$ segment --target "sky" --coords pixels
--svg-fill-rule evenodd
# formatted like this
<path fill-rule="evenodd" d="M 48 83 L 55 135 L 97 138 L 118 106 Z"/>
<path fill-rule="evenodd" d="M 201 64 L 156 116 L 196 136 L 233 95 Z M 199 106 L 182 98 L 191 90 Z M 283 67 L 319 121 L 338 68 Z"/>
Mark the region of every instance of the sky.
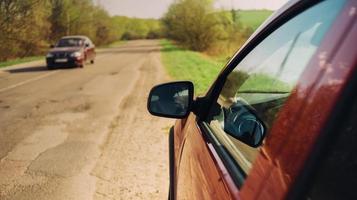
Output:
<path fill-rule="evenodd" d="M 159 18 L 163 16 L 167 10 L 169 6 L 174 0 L 94 0 L 101 4 L 111 15 L 117 15 L 133 17 L 146 18 Z M 232 9 L 232 5 L 234 9 L 264 9 L 275 10 L 282 6 L 288 0 L 215 0 L 215 8 L 222 9 Z"/>

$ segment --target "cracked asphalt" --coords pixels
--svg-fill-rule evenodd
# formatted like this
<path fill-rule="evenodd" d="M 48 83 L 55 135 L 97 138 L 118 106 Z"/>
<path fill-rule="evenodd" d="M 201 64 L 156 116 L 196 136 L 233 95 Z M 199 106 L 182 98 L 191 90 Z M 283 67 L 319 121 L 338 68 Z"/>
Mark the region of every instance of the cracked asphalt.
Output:
<path fill-rule="evenodd" d="M 146 110 L 146 99 L 151 86 L 169 80 L 160 61 L 160 46 L 156 40 L 141 40 L 129 42 L 121 46 L 98 50 L 96 63 L 83 68 L 63 69 L 48 71 L 44 65 L 44 61 L 37 61 L 0 69 L 0 200 L 44 199 L 86 200 L 133 199 L 166 199 L 168 190 L 168 130 L 173 121 L 150 116 Z"/>

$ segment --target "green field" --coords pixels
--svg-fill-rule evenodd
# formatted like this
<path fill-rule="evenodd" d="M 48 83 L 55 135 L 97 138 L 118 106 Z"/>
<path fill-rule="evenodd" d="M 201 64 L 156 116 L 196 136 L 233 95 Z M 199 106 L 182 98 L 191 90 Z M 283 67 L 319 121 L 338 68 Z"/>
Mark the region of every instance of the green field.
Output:
<path fill-rule="evenodd" d="M 2 62 L 0 62 L 0 68 L 3 67 L 11 66 L 14 65 L 28 62 L 42 59 L 46 58 L 43 56 L 33 56 L 35 57 L 31 57 L 19 58 L 10 60 Z"/>
<path fill-rule="evenodd" d="M 200 53 L 188 50 L 183 49 L 178 47 L 171 42 L 167 40 L 161 40 L 162 51 L 161 49 L 162 57 L 162 61 L 169 75 L 175 80 L 189 80 L 193 82 L 195 86 L 195 94 L 204 94 L 215 79 L 220 71 L 223 67 L 221 63 L 215 61 L 204 55 Z"/>
<path fill-rule="evenodd" d="M 254 31 L 273 13 L 273 11 L 267 10 L 239 10 L 238 13 L 240 22 L 244 25 L 242 26 L 251 27 Z"/>

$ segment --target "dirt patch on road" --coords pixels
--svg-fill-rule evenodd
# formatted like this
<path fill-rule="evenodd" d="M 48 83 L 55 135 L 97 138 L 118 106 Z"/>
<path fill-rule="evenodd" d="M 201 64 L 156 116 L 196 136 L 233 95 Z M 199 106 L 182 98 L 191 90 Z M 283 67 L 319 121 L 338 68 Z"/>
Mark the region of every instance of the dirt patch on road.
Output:
<path fill-rule="evenodd" d="M 158 54 L 150 53 L 150 59 L 140 69 L 141 77 L 138 81 L 135 87 L 135 91 L 122 101 L 119 107 L 119 114 L 112 122 L 110 126 L 110 131 L 100 159 L 92 173 L 93 176 L 97 177 L 96 191 L 94 199 L 98 200 L 109 199 L 166 199 L 168 190 L 168 151 L 167 136 L 165 127 L 172 122 L 169 120 L 156 118 L 149 115 L 146 109 L 146 98 L 151 87 L 164 77 L 160 72 L 162 70 L 153 67 L 162 67 L 157 63 L 153 63 L 157 58 Z"/>

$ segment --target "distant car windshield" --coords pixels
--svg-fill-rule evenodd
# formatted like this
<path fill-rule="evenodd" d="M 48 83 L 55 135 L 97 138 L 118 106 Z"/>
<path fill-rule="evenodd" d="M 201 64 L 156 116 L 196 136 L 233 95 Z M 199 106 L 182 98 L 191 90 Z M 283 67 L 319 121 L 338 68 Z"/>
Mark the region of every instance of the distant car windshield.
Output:
<path fill-rule="evenodd" d="M 62 39 L 58 42 L 57 47 L 78 47 L 83 45 L 83 40 L 79 38 L 64 38 L 66 39 Z"/>

